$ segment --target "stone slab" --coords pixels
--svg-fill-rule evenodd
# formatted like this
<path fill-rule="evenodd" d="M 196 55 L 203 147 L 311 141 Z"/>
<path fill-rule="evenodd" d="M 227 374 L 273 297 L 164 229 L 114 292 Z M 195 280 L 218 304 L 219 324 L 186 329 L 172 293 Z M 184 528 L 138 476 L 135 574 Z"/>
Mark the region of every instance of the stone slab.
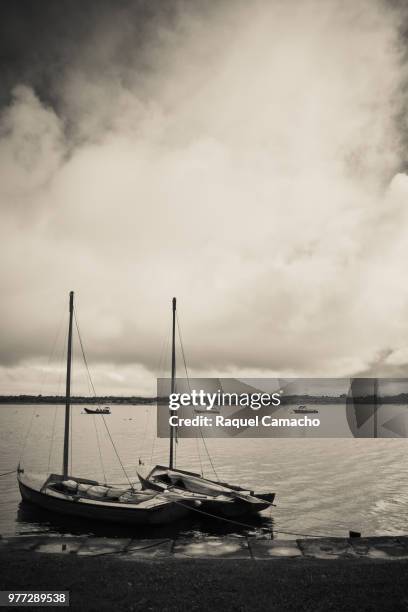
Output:
<path fill-rule="evenodd" d="M 361 538 L 351 539 L 350 543 L 356 554 L 360 557 L 366 557 L 372 559 L 381 559 L 385 560 L 400 559 L 408 559 L 408 547 L 405 541 L 405 538 L 391 537 L 374 537 L 370 538 Z"/>
<path fill-rule="evenodd" d="M 408 536 L 397 536 L 398 543 L 405 548 L 408 549 Z"/>
<path fill-rule="evenodd" d="M 132 539 L 128 538 L 112 538 L 92 537 L 84 540 L 82 545 L 79 549 L 77 554 L 81 556 L 96 556 L 123 552 L 130 543 Z"/>
<path fill-rule="evenodd" d="M 343 538 L 312 538 L 308 539 L 296 540 L 300 549 L 305 557 L 311 557 L 321 559 L 332 559 L 356 557 L 356 552 L 350 544 L 350 540 Z"/>
<path fill-rule="evenodd" d="M 210 558 L 235 559 L 251 559 L 251 557 L 247 541 L 243 538 L 220 538 L 212 537 L 210 538 L 191 540 L 177 540 L 174 546 L 173 550 L 175 558 L 199 558 L 206 559 Z"/>
<path fill-rule="evenodd" d="M 46 553 L 72 554 L 78 552 L 80 548 L 83 545 L 84 539 L 82 538 L 60 537 L 51 538 L 45 539 L 35 548 L 35 552 Z"/>
<path fill-rule="evenodd" d="M 254 538 L 249 539 L 233 537 L 220 538 L 214 537 L 191 539 L 185 538 L 174 541 L 168 538 L 156 539 L 112 538 L 73 536 L 54 536 L 42 535 L 0 536 L 0 548 L 11 552 L 25 551 L 29 552 L 71 554 L 94 556 L 113 554 L 116 558 L 130 561 L 140 559 L 152 560 L 177 558 L 182 559 L 194 558 L 209 559 L 213 558 L 228 559 L 250 559 L 259 560 L 285 558 L 314 558 L 318 559 L 361 558 L 385 560 L 404 559 L 408 560 L 408 536 L 393 536 L 358 538 L 314 538 L 298 540 L 277 540 Z"/>
<path fill-rule="evenodd" d="M 44 538 L 40 536 L 12 536 L 8 537 L 2 537 L 0 540 L 0 548 L 6 548 L 11 551 L 12 550 L 23 550 L 27 551 L 34 550 L 40 543 L 44 541 Z"/>
<path fill-rule="evenodd" d="M 295 540 L 286 540 L 258 539 L 252 538 L 248 540 L 251 553 L 253 558 L 258 560 L 278 558 L 290 558 L 301 557 L 302 553 Z"/>
<path fill-rule="evenodd" d="M 130 561 L 140 559 L 158 559 L 169 558 L 172 556 L 173 540 L 169 539 L 141 539 L 137 540 L 134 538 L 126 548 L 124 552 L 117 557 L 124 561 L 129 560 Z"/>

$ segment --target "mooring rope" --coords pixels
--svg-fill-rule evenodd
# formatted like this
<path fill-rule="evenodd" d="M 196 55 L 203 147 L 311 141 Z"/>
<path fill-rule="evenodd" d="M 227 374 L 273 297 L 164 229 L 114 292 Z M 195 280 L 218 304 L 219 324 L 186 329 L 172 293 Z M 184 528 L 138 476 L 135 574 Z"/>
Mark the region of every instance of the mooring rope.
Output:
<path fill-rule="evenodd" d="M 16 469 L 7 472 L 1 473 L 0 476 L 1 477 L 16 473 L 17 472 L 17 468 L 14 468 Z"/>
<path fill-rule="evenodd" d="M 183 503 L 175 500 L 171 500 L 176 504 L 188 509 L 210 517 L 211 518 L 221 520 L 225 522 L 243 527 L 250 529 L 254 529 L 255 526 L 230 519 L 226 517 L 222 517 L 199 509 L 198 508 L 183 504 Z M 285 535 L 291 535 L 303 537 L 323 538 L 332 537 L 336 536 L 325 534 L 319 534 L 303 533 L 284 530 L 271 528 L 267 530 L 272 534 L 277 533 Z"/>

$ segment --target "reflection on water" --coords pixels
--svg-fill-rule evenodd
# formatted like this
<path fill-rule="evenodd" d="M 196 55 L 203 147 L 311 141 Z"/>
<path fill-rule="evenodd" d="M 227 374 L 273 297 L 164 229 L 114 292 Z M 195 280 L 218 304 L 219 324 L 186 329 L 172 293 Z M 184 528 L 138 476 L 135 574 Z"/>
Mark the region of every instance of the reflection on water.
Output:
<path fill-rule="evenodd" d="M 275 532 L 297 532 L 345 536 L 351 528 L 367 535 L 394 534 L 407 532 L 408 484 L 407 439 L 230 439 L 208 439 L 207 445 L 219 478 L 251 488 L 277 492 L 276 507 L 272 508 Z M 105 524 L 60 516 L 21 502 L 15 475 L 0 478 L 0 534 L 36 532 L 103 535 L 114 537 L 168 537 L 178 533 L 183 535 L 260 533 L 270 527 L 270 512 L 253 521 L 248 528 L 196 516 L 170 526 L 145 528 Z M 16 467 L 30 421 L 32 425 L 21 463 L 32 472 L 61 471 L 63 406 L 0 406 L 0 473 Z M 113 405 L 111 415 L 105 417 L 129 478 L 136 478 L 138 470 L 144 472 L 153 464 L 168 462 L 168 441 L 155 439 L 156 412 L 154 407 Z M 125 483 L 126 479 L 112 447 L 100 416 L 83 415 L 81 405 L 73 408 L 72 474 L 114 483 Z M 188 438 L 177 445 L 177 467 L 203 472 L 207 477 L 214 477 L 204 445 Z M 291 534 L 279 533 L 279 537 L 295 537 Z"/>

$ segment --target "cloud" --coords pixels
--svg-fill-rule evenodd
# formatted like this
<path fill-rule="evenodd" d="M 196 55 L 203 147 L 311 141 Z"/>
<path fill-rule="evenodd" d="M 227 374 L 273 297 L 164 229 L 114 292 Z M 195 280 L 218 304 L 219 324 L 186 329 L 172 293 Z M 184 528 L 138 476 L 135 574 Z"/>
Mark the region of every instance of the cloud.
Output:
<path fill-rule="evenodd" d="M 18 198 L 22 199 L 26 196 L 31 199 L 39 189 L 45 188 L 47 182 L 56 172 L 62 160 L 63 151 L 62 130 L 61 122 L 52 109 L 44 106 L 29 87 L 20 84 L 12 90 L 12 103 L 3 111 L 0 124 L 0 151 L 1 179 L 0 192 L 3 204 L 11 203 L 19 205 Z"/>
<path fill-rule="evenodd" d="M 405 66 L 399 38 L 400 13 L 379 2 L 305 2 L 220 3 L 216 8 L 179 4 L 170 17 L 159 10 L 141 25 L 129 9 L 109 23 L 102 19 L 51 80 L 55 104 L 41 103 L 38 92 L 22 82 L 2 116 L 0 149 L 3 221 L 0 232 L 7 253 L 2 263 L 3 288 L 0 359 L 5 368 L 0 378 L 4 389 L 10 388 L 6 376 L 44 361 L 70 289 L 77 291 L 80 322 L 92 364 L 107 376 L 101 388 L 117 390 L 123 371 L 156 373 L 161 344 L 168 334 L 171 296 L 178 295 L 187 356 L 193 373 L 341 376 L 372 368 L 386 351 L 401 347 L 407 331 L 407 291 L 405 287 L 407 176 L 401 173 Z M 145 387 L 135 373 L 134 388 Z"/>

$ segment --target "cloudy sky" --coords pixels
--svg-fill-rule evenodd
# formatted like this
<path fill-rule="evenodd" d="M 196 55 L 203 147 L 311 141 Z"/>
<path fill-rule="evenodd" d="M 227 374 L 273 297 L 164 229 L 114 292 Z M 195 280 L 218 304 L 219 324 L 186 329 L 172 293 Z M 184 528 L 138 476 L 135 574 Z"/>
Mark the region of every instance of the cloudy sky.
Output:
<path fill-rule="evenodd" d="M 162 0 L 3 0 L 0 7 L 0 200 L 1 212 L 0 393 L 41 393 L 61 391 L 62 361 L 69 289 L 76 292 L 79 322 L 98 393 L 152 393 L 169 332 L 171 298 L 177 295 L 187 361 L 193 375 L 256 376 L 345 376 L 361 373 L 408 374 L 408 297 L 407 56 L 404 38 L 408 22 L 401 3 L 372 0 L 226 0 L 217 2 Z M 76 392 L 84 392 L 79 368 Z"/>

